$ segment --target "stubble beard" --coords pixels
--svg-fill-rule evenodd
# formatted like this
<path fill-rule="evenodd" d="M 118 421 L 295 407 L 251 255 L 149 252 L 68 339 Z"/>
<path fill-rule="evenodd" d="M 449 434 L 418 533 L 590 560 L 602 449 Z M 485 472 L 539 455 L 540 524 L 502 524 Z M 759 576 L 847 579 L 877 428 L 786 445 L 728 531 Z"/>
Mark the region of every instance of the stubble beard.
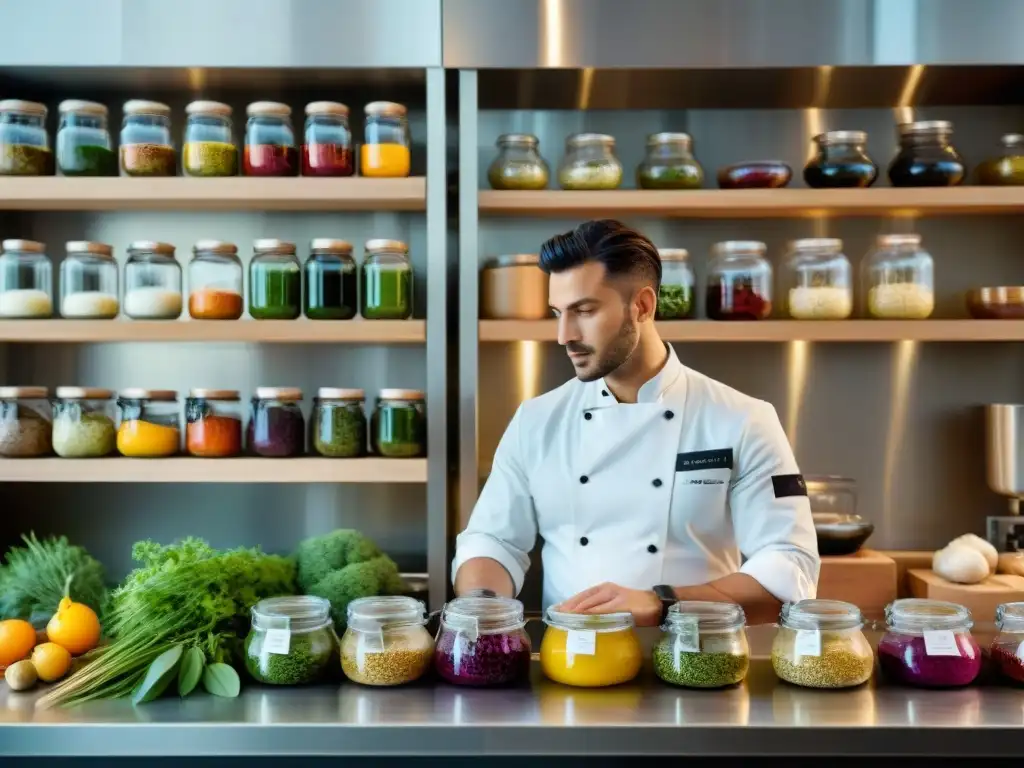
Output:
<path fill-rule="evenodd" d="M 577 378 L 582 382 L 591 382 L 602 378 L 612 373 L 626 362 L 637 348 L 639 335 L 638 329 L 631 319 L 627 316 L 615 337 L 611 342 L 591 369 L 581 371 L 577 369 Z"/>

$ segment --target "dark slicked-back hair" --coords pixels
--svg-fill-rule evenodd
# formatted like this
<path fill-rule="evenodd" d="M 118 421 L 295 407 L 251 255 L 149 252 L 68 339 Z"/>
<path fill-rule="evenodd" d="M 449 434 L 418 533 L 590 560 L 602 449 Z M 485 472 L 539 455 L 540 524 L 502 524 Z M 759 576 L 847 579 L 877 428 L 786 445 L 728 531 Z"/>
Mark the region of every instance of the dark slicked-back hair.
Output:
<path fill-rule="evenodd" d="M 601 262 L 610 277 L 628 276 L 651 283 L 655 291 L 659 290 L 662 272 L 661 261 L 656 248 L 646 236 L 616 220 L 604 219 L 585 222 L 569 232 L 552 237 L 543 244 L 540 251 L 540 267 L 547 273 L 558 273 L 592 261 Z"/>

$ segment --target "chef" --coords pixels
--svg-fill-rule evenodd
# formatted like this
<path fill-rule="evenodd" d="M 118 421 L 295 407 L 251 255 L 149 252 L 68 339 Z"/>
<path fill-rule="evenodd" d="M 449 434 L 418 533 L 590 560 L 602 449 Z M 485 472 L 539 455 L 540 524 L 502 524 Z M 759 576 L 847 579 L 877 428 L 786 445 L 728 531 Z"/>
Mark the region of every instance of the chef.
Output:
<path fill-rule="evenodd" d="M 682 365 L 672 348 L 660 339 L 654 321 L 662 267 L 656 247 L 643 235 L 614 220 L 590 221 L 543 244 L 539 264 L 550 276 L 549 302 L 558 320 L 558 342 L 565 347 L 577 377 L 557 389 L 521 404 L 498 445 L 489 477 L 464 532 L 458 536 L 452 574 L 457 595 L 481 591 L 511 597 L 521 591 L 538 533 L 543 538 L 543 607 L 582 613 L 631 612 L 639 626 L 657 625 L 674 600 L 726 601 L 741 604 L 751 624 L 775 620 L 781 602 L 814 597 L 820 566 L 805 484 L 773 406 L 743 394 Z"/>

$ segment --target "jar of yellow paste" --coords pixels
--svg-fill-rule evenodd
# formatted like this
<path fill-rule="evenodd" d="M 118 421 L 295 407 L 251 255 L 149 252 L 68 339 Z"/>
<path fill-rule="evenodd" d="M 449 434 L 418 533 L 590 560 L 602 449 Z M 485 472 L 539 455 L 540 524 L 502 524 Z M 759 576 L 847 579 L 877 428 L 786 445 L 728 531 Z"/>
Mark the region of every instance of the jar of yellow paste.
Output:
<path fill-rule="evenodd" d="M 404 105 L 392 102 L 379 101 L 370 103 L 365 106 L 365 121 L 364 140 L 360 152 L 360 174 L 366 177 L 407 177 L 410 173 L 410 136 L 406 109 Z"/>
<path fill-rule="evenodd" d="M 616 685 L 630 681 L 636 677 L 642 666 L 642 651 L 634 629 L 633 616 L 627 612 L 598 615 L 573 614 L 548 609 L 545 621 L 547 627 L 542 641 L 540 653 L 542 668 L 547 677 L 556 682 L 579 687 L 599 687 Z"/>
<path fill-rule="evenodd" d="M 120 454 L 127 457 L 153 458 L 176 455 L 180 448 L 180 415 L 176 392 L 167 390 L 125 389 L 120 393 L 118 401 L 121 419 L 117 434 L 117 449 Z"/>

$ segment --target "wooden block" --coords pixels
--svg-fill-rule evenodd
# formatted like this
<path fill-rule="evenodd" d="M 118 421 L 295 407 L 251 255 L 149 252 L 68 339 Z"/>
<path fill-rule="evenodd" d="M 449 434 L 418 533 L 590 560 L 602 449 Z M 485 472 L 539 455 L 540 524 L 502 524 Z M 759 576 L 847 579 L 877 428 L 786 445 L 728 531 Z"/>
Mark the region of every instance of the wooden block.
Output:
<path fill-rule="evenodd" d="M 897 586 L 898 598 L 912 597 L 907 575 L 910 569 L 931 569 L 934 551 L 881 551 L 881 553 L 895 561 L 897 566 Z"/>
<path fill-rule="evenodd" d="M 948 581 L 930 570 L 922 569 L 911 569 L 907 575 L 913 597 L 950 601 L 963 605 L 970 610 L 975 621 L 989 623 L 994 621 L 996 607 L 1002 603 L 1024 600 L 1024 577 L 1012 575 L 997 574 L 989 577 L 981 583 L 970 585 L 958 584 Z"/>
<path fill-rule="evenodd" d="M 818 598 L 846 601 L 858 606 L 867 619 L 883 619 L 885 606 L 897 598 L 897 566 L 892 559 L 875 550 L 863 549 L 853 554 L 844 556 L 822 556 L 817 593 Z"/>

